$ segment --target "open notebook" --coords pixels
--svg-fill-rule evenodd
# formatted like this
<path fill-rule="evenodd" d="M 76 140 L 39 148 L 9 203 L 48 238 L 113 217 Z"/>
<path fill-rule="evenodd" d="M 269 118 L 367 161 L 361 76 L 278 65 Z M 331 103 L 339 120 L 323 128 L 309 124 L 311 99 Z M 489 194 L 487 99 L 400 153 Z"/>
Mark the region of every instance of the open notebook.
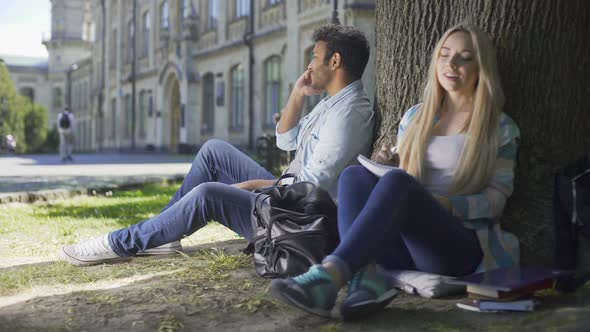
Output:
<path fill-rule="evenodd" d="M 378 177 L 381 177 L 388 172 L 396 168 L 396 167 L 389 166 L 380 164 L 360 154 L 357 158 L 360 164 L 366 168 Z"/>

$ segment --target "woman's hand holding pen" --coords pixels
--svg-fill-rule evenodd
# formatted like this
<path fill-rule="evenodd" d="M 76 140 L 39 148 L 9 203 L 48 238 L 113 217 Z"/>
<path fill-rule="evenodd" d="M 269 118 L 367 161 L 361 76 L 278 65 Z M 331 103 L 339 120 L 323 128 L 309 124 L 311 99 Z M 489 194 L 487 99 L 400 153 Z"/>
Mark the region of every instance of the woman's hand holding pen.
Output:
<path fill-rule="evenodd" d="M 392 147 L 391 144 L 386 143 L 381 146 L 381 148 L 375 158 L 375 161 L 380 164 L 389 166 L 398 167 L 399 165 L 399 156 L 396 147 Z"/>

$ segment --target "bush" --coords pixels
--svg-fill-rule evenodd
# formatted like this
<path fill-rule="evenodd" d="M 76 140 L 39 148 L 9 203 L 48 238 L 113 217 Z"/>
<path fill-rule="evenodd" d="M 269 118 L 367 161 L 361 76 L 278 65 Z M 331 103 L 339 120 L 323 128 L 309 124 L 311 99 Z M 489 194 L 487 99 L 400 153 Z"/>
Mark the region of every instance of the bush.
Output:
<path fill-rule="evenodd" d="M 46 140 L 48 132 L 48 111 L 42 106 L 34 103 L 25 116 L 25 141 L 27 145 L 27 152 L 40 152 Z"/>
<path fill-rule="evenodd" d="M 45 153 L 57 153 L 59 144 L 59 135 L 58 131 L 56 127 L 52 127 L 47 133 L 46 138 L 44 142 L 39 148 L 36 152 Z"/>

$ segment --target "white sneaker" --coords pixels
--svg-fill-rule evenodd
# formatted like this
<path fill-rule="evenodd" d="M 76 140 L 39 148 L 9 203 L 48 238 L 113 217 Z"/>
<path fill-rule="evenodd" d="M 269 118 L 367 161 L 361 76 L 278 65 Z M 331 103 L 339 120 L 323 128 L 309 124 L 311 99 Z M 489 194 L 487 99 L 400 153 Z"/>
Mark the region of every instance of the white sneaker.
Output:
<path fill-rule="evenodd" d="M 162 245 L 157 247 L 138 252 L 137 255 L 139 256 L 162 255 L 176 254 L 178 252 L 183 250 L 183 248 L 180 242 L 181 241 L 174 241 L 167 244 Z"/>
<path fill-rule="evenodd" d="M 106 234 L 101 236 L 75 244 L 62 247 L 60 255 L 63 259 L 72 264 L 78 266 L 85 266 L 130 259 L 130 257 L 122 257 L 117 255 L 112 249 L 108 241 L 108 234 Z"/>

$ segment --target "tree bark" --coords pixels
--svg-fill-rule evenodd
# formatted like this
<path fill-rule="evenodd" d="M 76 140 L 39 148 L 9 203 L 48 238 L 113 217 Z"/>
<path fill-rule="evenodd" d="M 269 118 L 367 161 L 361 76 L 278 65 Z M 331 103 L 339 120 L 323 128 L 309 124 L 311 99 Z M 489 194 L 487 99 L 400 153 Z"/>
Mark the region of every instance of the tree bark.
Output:
<path fill-rule="evenodd" d="M 514 193 L 508 202 L 502 221 L 503 228 L 516 234 L 521 242 L 521 260 L 526 265 L 550 265 L 553 259 L 553 213 L 552 209 L 553 175 L 556 169 L 574 160 L 590 150 L 590 24 L 590 2 L 585 0 L 416 0 L 383 0 L 377 1 L 376 28 L 377 49 L 376 106 L 382 119 L 376 147 L 389 137 L 395 137 L 399 120 L 407 109 L 420 101 L 431 53 L 437 40 L 450 27 L 466 19 L 490 33 L 497 48 L 498 59 L 506 101 L 504 111 L 516 121 L 521 131 Z"/>

